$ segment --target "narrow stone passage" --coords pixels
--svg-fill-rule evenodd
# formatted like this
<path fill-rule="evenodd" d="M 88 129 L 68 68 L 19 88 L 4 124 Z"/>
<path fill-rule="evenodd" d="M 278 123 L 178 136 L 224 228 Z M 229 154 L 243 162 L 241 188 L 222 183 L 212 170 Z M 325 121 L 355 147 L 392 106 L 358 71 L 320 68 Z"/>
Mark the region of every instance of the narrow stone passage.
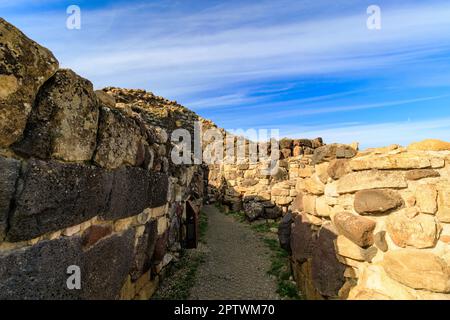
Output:
<path fill-rule="evenodd" d="M 246 299 L 250 300 L 261 299 L 278 299 L 276 281 L 266 274 L 270 267 L 270 251 L 256 234 L 246 226 L 237 222 L 233 218 L 222 213 L 212 205 L 204 206 L 203 213 L 208 215 L 208 228 L 205 236 L 207 249 L 205 261 L 198 270 L 195 284 L 191 290 L 190 299 Z"/>

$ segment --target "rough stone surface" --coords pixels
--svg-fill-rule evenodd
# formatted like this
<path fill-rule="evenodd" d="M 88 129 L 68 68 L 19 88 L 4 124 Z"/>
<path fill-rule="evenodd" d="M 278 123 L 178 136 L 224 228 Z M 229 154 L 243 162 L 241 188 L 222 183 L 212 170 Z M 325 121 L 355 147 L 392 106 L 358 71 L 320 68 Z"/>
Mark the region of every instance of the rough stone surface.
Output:
<path fill-rule="evenodd" d="M 82 242 L 83 248 L 88 248 L 92 246 L 103 238 L 110 235 L 112 232 L 112 227 L 109 225 L 93 225 L 84 231 L 82 238 Z"/>
<path fill-rule="evenodd" d="M 316 214 L 319 216 L 325 217 L 329 217 L 332 213 L 332 209 L 331 208 L 327 203 L 327 201 L 325 197 L 318 197 L 316 200 Z"/>
<path fill-rule="evenodd" d="M 312 215 L 316 215 L 317 214 L 316 207 L 316 202 L 317 198 L 316 196 L 308 195 L 304 195 L 303 198 L 303 211 L 307 213 Z"/>
<path fill-rule="evenodd" d="M 377 253 L 377 249 L 373 246 L 367 249 L 363 249 L 348 239 L 344 236 L 338 236 L 335 242 L 335 247 L 337 254 L 352 259 L 360 261 L 366 261 L 370 262 Z"/>
<path fill-rule="evenodd" d="M 367 218 L 355 215 L 351 213 L 347 212 L 340 212 L 335 215 L 333 220 L 337 230 L 339 234 L 343 235 L 353 242 L 361 247 L 366 247 L 372 245 L 374 241 L 373 236 L 373 231 L 375 228 L 376 222 Z"/>
<path fill-rule="evenodd" d="M 422 213 L 435 214 L 437 210 L 437 197 L 438 195 L 436 187 L 433 185 L 428 184 L 426 185 L 420 185 L 416 190 L 415 196 L 417 205 Z"/>
<path fill-rule="evenodd" d="M 114 97 L 114 96 L 111 95 L 102 90 L 96 90 L 95 93 L 99 101 L 99 103 L 106 107 L 114 108 L 116 105 L 116 101 Z"/>
<path fill-rule="evenodd" d="M 413 290 L 392 279 L 387 275 L 382 266 L 374 264 L 362 268 L 358 281 L 358 285 L 352 289 L 349 295 L 349 300 L 414 300 L 415 297 L 412 293 Z"/>
<path fill-rule="evenodd" d="M 423 289 L 435 292 L 450 293 L 450 274 L 448 264 L 441 258 L 433 253 L 420 250 L 407 249 L 387 252 L 384 257 L 383 266 L 388 275 L 393 279 L 409 287 L 417 289 Z"/>
<path fill-rule="evenodd" d="M 405 176 L 407 180 L 418 180 L 426 178 L 431 178 L 440 177 L 440 173 L 438 171 L 431 169 L 418 169 L 414 170 L 411 170 L 407 172 Z"/>
<path fill-rule="evenodd" d="M 296 186 L 296 190 L 300 192 L 305 192 L 316 195 L 320 195 L 324 194 L 324 190 L 325 186 L 315 174 L 311 178 L 299 179 L 297 182 Z"/>
<path fill-rule="evenodd" d="M 291 205 L 291 208 L 292 212 L 302 212 L 303 210 L 303 193 L 301 192 L 299 192 L 295 198 Z"/>
<path fill-rule="evenodd" d="M 297 261 L 301 263 L 305 262 L 307 259 L 311 258 L 314 251 L 315 250 L 316 238 L 311 229 L 311 224 L 305 214 L 302 213 L 295 216 L 291 231 L 291 236 L 290 245 L 292 252 L 292 258 Z"/>
<path fill-rule="evenodd" d="M 162 235 L 158 236 L 156 240 L 152 257 L 151 262 L 155 265 L 161 262 L 163 259 L 167 251 L 168 244 L 169 232 L 167 231 L 162 234 Z"/>
<path fill-rule="evenodd" d="M 384 252 L 386 252 L 388 249 L 389 248 L 385 237 L 386 237 L 386 232 L 384 231 L 378 231 L 374 236 L 374 243 L 377 248 Z"/>
<path fill-rule="evenodd" d="M 405 210 L 399 211 L 401 212 L 391 214 L 386 220 L 386 227 L 390 237 L 396 245 L 401 247 L 412 246 L 418 248 L 425 248 L 434 247 L 438 239 L 441 228 L 435 217 L 429 215 L 421 214 L 411 218 L 406 215 Z"/>
<path fill-rule="evenodd" d="M 52 161 L 48 162 L 32 159 L 27 165 L 21 178 L 21 190 L 17 193 L 16 205 L 10 220 L 10 229 L 7 236 L 10 241 L 18 241 L 31 239 L 45 233 L 78 224 L 106 211 L 113 179 L 111 174 L 99 168 L 77 164 L 61 163 Z"/>
<path fill-rule="evenodd" d="M 357 212 L 361 214 L 378 214 L 387 212 L 398 208 L 403 205 L 403 201 L 399 193 L 395 191 L 391 190 L 386 190 L 381 189 L 377 190 L 363 190 L 356 192 L 354 202 L 354 207 Z"/>
<path fill-rule="evenodd" d="M 16 184 L 17 179 L 19 175 L 20 166 L 20 162 L 16 160 L 0 157 L 0 241 L 5 237 L 7 225 L 9 210 L 10 212 L 11 202 L 14 195 Z"/>
<path fill-rule="evenodd" d="M 121 288 L 129 271 L 133 253 L 134 234 L 131 230 L 120 235 L 115 235 L 104 239 L 87 251 L 83 251 L 80 237 L 61 238 L 54 240 L 41 242 L 34 246 L 0 255 L 0 299 L 113 299 L 117 298 Z M 68 290 L 66 283 L 68 277 L 67 268 L 72 265 L 80 266 L 82 278 L 82 290 Z"/>
<path fill-rule="evenodd" d="M 100 215 L 105 219 L 112 220 L 137 215 L 147 208 L 154 208 L 159 207 L 166 203 L 168 190 L 168 178 L 167 174 L 151 172 L 140 168 L 130 167 L 124 167 L 114 172 L 114 179 L 110 199 L 109 209 Z"/>
<path fill-rule="evenodd" d="M 244 212 L 246 216 L 249 221 L 253 221 L 257 219 L 263 215 L 265 210 L 263 205 L 259 202 L 256 202 L 253 201 L 249 202 L 245 202 L 243 206 L 244 208 Z"/>
<path fill-rule="evenodd" d="M 330 161 L 337 158 L 351 158 L 355 156 L 357 152 L 351 147 L 347 145 L 337 144 L 332 144 L 328 145 L 322 146 L 314 150 L 314 154 L 312 160 L 314 164 L 318 164 L 323 162 Z"/>
<path fill-rule="evenodd" d="M 338 194 L 350 193 L 362 190 L 369 189 L 396 188 L 405 188 L 408 186 L 403 173 L 396 171 L 386 171 L 372 170 L 370 171 L 365 171 L 355 172 L 348 174 L 344 176 L 336 182 L 336 190 Z"/>
<path fill-rule="evenodd" d="M 375 156 L 371 155 L 352 159 L 350 162 L 350 166 L 353 170 L 357 171 L 361 170 L 380 169 L 384 170 L 393 169 L 412 169 L 431 168 L 431 161 L 427 157 L 413 156 L 406 154 L 399 154 L 397 155 L 389 155 Z"/>
<path fill-rule="evenodd" d="M 100 300 L 105 300 L 118 299 L 121 289 L 132 266 L 134 250 L 135 235 L 134 230 L 130 229 L 121 234 L 111 236 L 100 241 L 88 251 L 82 253 L 82 275 L 84 275 L 84 287 L 82 287 L 81 299 Z"/>
<path fill-rule="evenodd" d="M 33 102 L 38 91 L 41 85 L 55 73 L 59 66 L 58 62 L 50 51 L 42 47 L 27 37 L 21 32 L 2 18 L 0 18 L 0 146 L 5 148 L 9 146 L 20 138 L 25 128 L 28 116 L 32 109 Z"/>
<path fill-rule="evenodd" d="M 135 250 L 135 256 L 134 263 L 131 274 L 132 279 L 135 280 L 137 279 L 149 270 L 151 266 L 151 259 L 153 255 L 155 249 L 157 237 L 157 220 L 151 220 L 146 223 L 144 232 L 142 236 L 138 240 Z"/>
<path fill-rule="evenodd" d="M 291 253 L 290 238 L 291 240 L 291 226 L 293 222 L 293 218 L 292 213 L 288 212 L 282 219 L 279 225 L 278 230 L 278 237 L 280 245 L 280 246 L 288 252 Z"/>
<path fill-rule="evenodd" d="M 94 93 L 92 83 L 69 70 L 60 70 L 45 83 L 40 90 L 25 130 L 23 139 L 14 146 L 14 150 L 23 154 L 43 159 L 54 158 L 69 161 L 86 161 L 92 158 L 96 144 L 98 117 L 99 113 L 97 99 Z"/>
<path fill-rule="evenodd" d="M 323 225 L 319 232 L 319 236 L 316 242 L 315 248 L 312 255 L 312 280 L 314 285 L 320 294 L 330 297 L 337 297 L 339 292 L 345 281 L 344 274 L 346 267 L 337 260 L 336 253 L 334 245 L 337 235 L 336 231 L 330 223 Z"/>
<path fill-rule="evenodd" d="M 272 206 L 274 207 L 265 207 L 262 216 L 262 218 L 267 219 L 276 219 L 282 216 L 282 210 L 281 208 L 277 206 Z"/>
<path fill-rule="evenodd" d="M 347 159 L 336 159 L 331 161 L 328 167 L 327 172 L 330 177 L 335 180 L 336 180 L 349 173 L 352 171 L 349 164 L 349 160 Z"/>
<path fill-rule="evenodd" d="M 124 115 L 120 111 L 103 107 L 100 110 L 100 116 L 98 132 L 98 143 L 94 158 L 94 161 L 101 166 L 110 169 L 114 169 L 124 165 L 136 166 L 142 162 L 141 155 L 145 147 L 145 140 L 137 123 L 132 119 Z"/>
<path fill-rule="evenodd" d="M 450 149 L 450 142 L 445 142 L 441 140 L 433 139 L 428 139 L 420 142 L 414 143 L 413 143 L 408 146 L 408 150 L 413 151 L 449 151 Z"/>
<path fill-rule="evenodd" d="M 446 186 L 439 188 L 438 203 L 438 212 L 436 216 L 441 222 L 450 223 L 450 187 Z"/>

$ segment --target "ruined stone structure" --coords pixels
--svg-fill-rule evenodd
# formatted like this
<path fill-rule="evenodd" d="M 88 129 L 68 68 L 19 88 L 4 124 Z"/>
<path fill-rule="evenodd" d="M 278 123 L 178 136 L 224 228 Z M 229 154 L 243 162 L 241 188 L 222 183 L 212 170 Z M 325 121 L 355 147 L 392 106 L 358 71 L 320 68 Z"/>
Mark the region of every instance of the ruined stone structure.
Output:
<path fill-rule="evenodd" d="M 91 83 L 69 70 L 59 70 L 57 61 L 49 51 L 35 43 L 1 18 L 0 26 L 0 299 L 148 299 L 153 294 L 166 265 L 176 258 L 186 239 L 186 201 L 195 211 L 201 206 L 204 186 L 203 169 L 201 165 L 174 166 L 169 160 L 171 145 L 168 136 L 176 126 L 189 127 L 198 116 L 179 105 L 141 90 L 126 90 L 110 88 L 95 93 Z M 82 281 L 81 290 L 69 290 L 66 283 L 69 266 L 80 267 Z"/>
<path fill-rule="evenodd" d="M 185 128 L 192 132 L 197 120 L 207 129 L 216 126 L 176 103 L 144 91 L 113 88 L 94 91 L 91 83 L 70 70 L 60 70 L 55 56 L 0 18 L 0 299 L 150 299 L 167 267 L 187 244 L 187 214 L 189 210 L 197 212 L 204 200 L 221 202 L 231 209 L 244 211 L 249 220 L 271 219 L 280 221 L 279 236 L 281 246 L 290 252 L 293 275 L 302 294 L 309 299 L 449 299 L 450 292 L 450 143 L 431 140 L 405 147 L 395 146 L 358 152 L 356 145 L 324 144 L 322 140 L 286 139 L 279 141 L 281 157 L 272 175 L 263 170 L 271 166 L 270 160 L 260 159 L 258 163 L 176 165 L 169 159 L 173 145 L 169 138 L 174 129 Z M 70 265 L 81 269 L 82 285 L 81 290 L 70 290 L 66 283 Z"/>
<path fill-rule="evenodd" d="M 279 229 L 280 244 L 291 253 L 292 271 L 301 293 L 308 299 L 450 299 L 450 225 L 449 212 L 450 143 L 431 140 L 415 144 L 405 148 L 395 145 L 389 147 L 358 152 L 350 146 L 337 144 L 321 145 L 318 140 L 312 141 L 283 139 L 279 144 L 290 146 L 305 144 L 315 147 L 313 151 L 289 157 L 292 153 L 282 152 L 287 158 L 279 161 L 279 173 L 275 176 L 260 176 L 260 170 L 265 164 L 251 165 L 247 164 L 215 166 L 210 171 L 210 184 L 220 185 L 220 189 L 223 194 L 221 201 L 235 210 L 243 210 L 249 219 L 275 219 L 283 216 Z"/>

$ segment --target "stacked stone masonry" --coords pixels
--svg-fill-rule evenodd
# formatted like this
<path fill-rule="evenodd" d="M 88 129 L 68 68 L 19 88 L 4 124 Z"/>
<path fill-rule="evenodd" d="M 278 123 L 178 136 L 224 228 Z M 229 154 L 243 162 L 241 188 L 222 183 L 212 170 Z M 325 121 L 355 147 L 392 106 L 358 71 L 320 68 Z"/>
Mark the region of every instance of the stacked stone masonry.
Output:
<path fill-rule="evenodd" d="M 279 161 L 280 177 L 259 176 L 261 165 L 233 165 L 211 168 L 210 180 L 220 184 L 225 196 L 220 200 L 235 210 L 243 210 L 249 219 L 273 219 L 284 216 L 280 223 L 279 234 L 280 244 L 291 252 L 291 267 L 300 291 L 308 299 L 450 299 L 450 143 L 434 140 L 427 140 L 405 148 L 395 145 L 388 147 L 357 152 L 357 146 L 333 144 L 316 147 L 312 155 L 304 154 L 287 158 Z"/>
<path fill-rule="evenodd" d="M 95 92 L 92 84 L 72 71 L 58 68 L 58 62 L 49 51 L 29 39 L 5 20 L 0 20 L 0 299 L 150 299 L 169 264 L 177 259 L 185 239 L 186 200 L 196 207 L 201 207 L 204 184 L 202 165 L 173 165 L 169 160 L 171 141 L 167 138 L 176 126 L 192 127 L 198 116 L 178 104 L 144 91 L 109 88 Z M 69 266 L 77 266 L 81 271 L 81 290 L 71 290 L 66 284 Z"/>
<path fill-rule="evenodd" d="M 220 201 L 235 211 L 243 210 L 250 221 L 258 219 L 280 219 L 279 237 L 281 246 L 290 252 L 292 272 L 303 297 L 310 299 L 449 299 L 450 292 L 450 143 L 431 139 L 405 148 L 396 145 L 358 152 L 356 145 L 324 144 L 322 139 L 282 139 L 279 143 L 281 157 L 275 172 L 268 173 L 270 161 L 262 159 L 257 163 L 243 161 L 237 164 L 195 165 L 175 165 L 169 160 L 172 147 L 169 137 L 176 128 L 187 128 L 192 134 L 195 121 L 200 121 L 205 129 L 217 126 L 175 102 L 154 95 L 143 90 L 129 90 L 111 87 L 95 92 L 92 84 L 72 71 L 60 69 L 56 58 L 46 49 L 29 39 L 12 25 L 0 18 L 0 299 L 150 299 L 171 262 L 176 260 L 186 240 L 186 202 L 199 209 L 205 196 L 211 201 Z M 68 267 L 75 265 L 81 269 L 82 290 L 70 290 L 66 284 Z"/>

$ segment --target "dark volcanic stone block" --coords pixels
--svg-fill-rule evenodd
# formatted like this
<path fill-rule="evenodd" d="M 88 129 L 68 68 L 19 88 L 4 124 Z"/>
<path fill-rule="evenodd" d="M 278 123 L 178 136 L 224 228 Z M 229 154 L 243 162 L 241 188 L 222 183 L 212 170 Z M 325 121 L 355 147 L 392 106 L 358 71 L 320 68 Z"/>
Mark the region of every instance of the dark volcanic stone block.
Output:
<path fill-rule="evenodd" d="M 123 218 L 139 214 L 146 208 L 162 206 L 167 202 L 168 182 L 168 176 L 164 174 L 152 172 L 140 168 L 130 167 L 124 167 L 114 172 L 114 181 L 111 194 L 111 198 L 109 210 L 104 213 L 102 217 L 109 220 Z"/>
<path fill-rule="evenodd" d="M 107 208 L 112 182 L 112 174 L 100 168 L 80 165 L 54 162 L 48 162 L 32 159 L 28 164 L 20 180 L 21 188 L 18 192 L 16 202 L 16 207 L 10 219 L 10 229 L 7 236 L 10 241 L 18 241 L 31 239 L 45 233 L 78 224 L 104 212 Z"/>
<path fill-rule="evenodd" d="M 0 299 L 116 299 L 119 294 L 127 275 L 130 270 L 133 256 L 134 230 L 129 230 L 121 234 L 105 238 L 87 251 L 82 251 L 81 237 L 72 237 L 40 242 L 34 246 L 0 255 Z M 67 280 L 70 276 L 67 272 L 67 268 L 72 265 L 79 266 L 81 271 L 81 290 L 68 290 L 67 285 Z"/>
<path fill-rule="evenodd" d="M 146 223 L 144 234 L 139 238 L 135 251 L 135 255 L 133 268 L 131 274 L 133 280 L 137 280 L 140 276 L 149 270 L 151 266 L 151 259 L 153 255 L 155 248 L 157 237 L 157 220 L 151 220 Z"/>
<path fill-rule="evenodd" d="M 40 243 L 32 247 L 20 250 L 16 250 L 9 254 L 0 255 L 0 300 L 9 299 L 78 299 L 80 294 L 79 290 L 68 290 L 66 282 L 69 276 L 66 272 L 68 266 L 74 265 L 81 266 L 81 249 L 79 236 L 71 238 L 62 238 L 58 240 L 46 241 Z"/>
<path fill-rule="evenodd" d="M 313 284 L 320 294 L 330 297 L 337 297 L 339 291 L 344 284 L 345 280 L 344 276 L 345 266 L 337 260 L 334 241 L 337 237 L 337 233 L 331 223 L 329 223 L 322 226 L 313 254 L 312 263 L 312 276 Z"/>
<path fill-rule="evenodd" d="M 292 213 L 288 212 L 282 219 L 279 225 L 278 231 L 278 235 L 280 246 L 284 249 L 290 253 L 291 251 L 290 243 L 291 235 L 291 226 L 293 221 L 292 214 Z"/>
<path fill-rule="evenodd" d="M 134 248 L 135 234 L 134 230 L 129 230 L 119 235 L 114 235 L 104 239 L 99 242 L 93 247 L 87 251 L 82 253 L 82 263 L 83 261 L 82 274 L 84 277 L 82 284 L 81 297 L 84 299 L 106 300 L 117 299 L 128 274 L 132 267 L 134 252 Z"/>
<path fill-rule="evenodd" d="M 168 175 L 164 173 L 161 173 L 157 172 L 152 174 L 152 178 L 151 182 L 152 186 L 151 191 L 151 207 L 159 207 L 167 203 L 167 198 L 169 186 L 169 182 Z"/>
<path fill-rule="evenodd" d="M 4 238 L 7 226 L 8 214 L 10 209 L 11 201 L 14 195 L 16 183 L 19 174 L 20 168 L 20 162 L 16 160 L 0 157 L 0 241 Z"/>
<path fill-rule="evenodd" d="M 311 258 L 316 246 L 316 238 L 311 225 L 308 219 L 304 213 L 300 213 L 293 218 L 294 223 L 292 226 L 290 238 L 290 245 L 292 252 L 292 256 L 294 260 L 303 263 L 310 258 Z"/>
<path fill-rule="evenodd" d="M 167 251 L 168 239 L 169 234 L 167 230 L 166 232 L 165 232 L 157 238 L 155 246 L 154 253 L 152 257 L 152 264 L 157 264 L 162 261 Z"/>

